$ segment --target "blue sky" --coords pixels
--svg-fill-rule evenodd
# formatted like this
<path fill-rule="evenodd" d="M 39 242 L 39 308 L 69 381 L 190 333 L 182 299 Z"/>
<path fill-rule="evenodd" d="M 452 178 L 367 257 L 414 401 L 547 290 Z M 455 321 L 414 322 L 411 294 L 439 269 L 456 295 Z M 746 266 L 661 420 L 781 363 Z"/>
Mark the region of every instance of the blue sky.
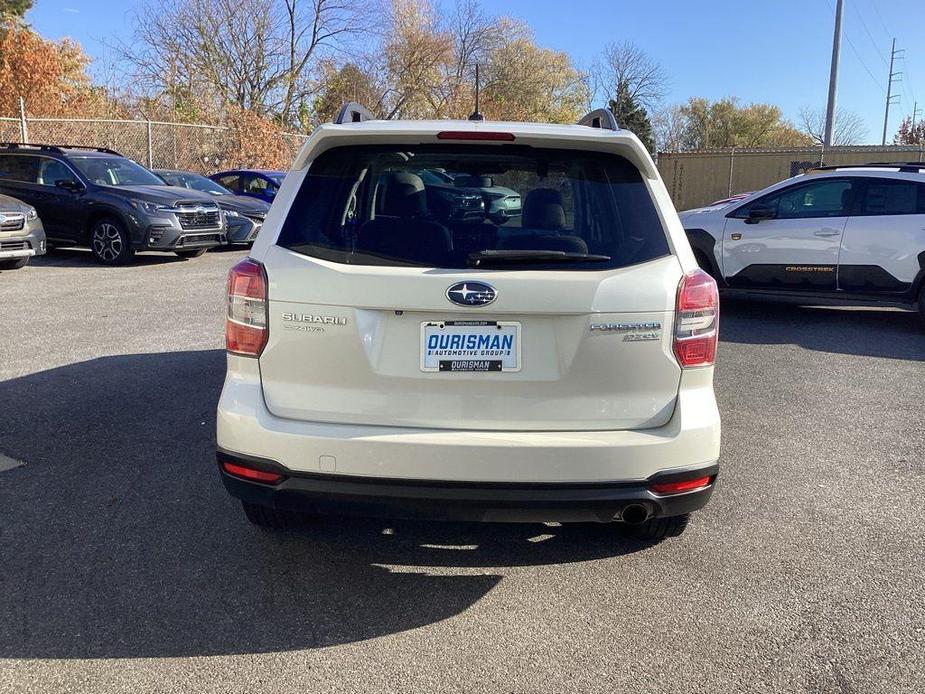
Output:
<path fill-rule="evenodd" d="M 671 77 L 671 90 L 667 102 L 682 102 L 692 95 L 714 99 L 737 95 L 744 103 L 765 102 L 781 105 L 787 117 L 795 119 L 802 106 L 825 107 L 834 17 L 834 0 L 610 0 L 603 2 L 548 0 L 482 0 L 487 11 L 519 17 L 531 24 L 540 44 L 568 52 L 579 66 L 587 67 L 601 47 L 609 41 L 633 40 L 661 63 Z M 904 72 L 902 85 L 896 87 L 902 101 L 890 111 L 889 139 L 903 116 L 911 113 L 914 100 L 921 99 L 919 109 L 925 109 L 925 49 L 919 37 L 925 21 L 925 0 L 845 0 L 844 34 L 838 105 L 861 115 L 868 129 L 868 142 L 880 142 L 891 37 L 897 37 L 897 47 L 906 49 L 904 61 L 898 61 L 896 69 Z M 132 10 L 146 0 L 38 0 L 27 18 L 38 32 L 53 39 L 68 36 L 78 41 L 93 58 L 104 57 L 106 41 L 130 35 Z"/>

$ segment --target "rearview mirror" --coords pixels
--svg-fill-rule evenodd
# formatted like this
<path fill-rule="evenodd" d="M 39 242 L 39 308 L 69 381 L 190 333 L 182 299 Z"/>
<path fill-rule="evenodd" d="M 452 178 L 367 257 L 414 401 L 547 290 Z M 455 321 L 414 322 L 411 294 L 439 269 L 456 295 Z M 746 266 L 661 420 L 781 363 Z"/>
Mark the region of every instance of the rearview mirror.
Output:
<path fill-rule="evenodd" d="M 750 223 L 757 223 L 763 220 L 772 219 L 776 217 L 776 210 L 771 207 L 754 207 L 749 210 L 748 221 Z"/>

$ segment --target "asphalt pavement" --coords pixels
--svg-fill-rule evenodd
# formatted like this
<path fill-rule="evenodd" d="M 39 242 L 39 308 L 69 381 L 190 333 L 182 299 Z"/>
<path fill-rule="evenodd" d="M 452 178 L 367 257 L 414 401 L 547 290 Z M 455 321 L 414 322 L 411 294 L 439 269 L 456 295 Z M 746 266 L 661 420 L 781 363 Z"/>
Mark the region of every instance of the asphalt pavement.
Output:
<path fill-rule="evenodd" d="M 38 259 L 25 269 L 0 275 L 0 692 L 676 692 L 917 692 L 925 690 L 925 426 L 925 332 L 915 314 L 891 309 L 810 308 L 761 302 L 723 301 L 716 385 L 724 426 L 721 477 L 711 503 L 680 537 L 647 548 L 608 526 L 431 524 L 338 519 L 301 531 L 277 535 L 253 528 L 220 484 L 214 461 L 214 411 L 223 376 L 222 328 L 225 272 L 244 252 L 214 252 L 187 262 L 171 256 L 141 256 L 137 265 L 113 269 L 96 266 L 86 252 L 68 251 Z"/>

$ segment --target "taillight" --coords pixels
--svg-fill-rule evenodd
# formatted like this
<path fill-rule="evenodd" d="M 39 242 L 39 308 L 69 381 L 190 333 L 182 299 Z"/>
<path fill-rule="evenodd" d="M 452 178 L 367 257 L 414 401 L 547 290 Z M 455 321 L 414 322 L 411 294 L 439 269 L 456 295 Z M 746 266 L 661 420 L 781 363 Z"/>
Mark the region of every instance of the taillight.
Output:
<path fill-rule="evenodd" d="M 245 356 L 259 356 L 267 343 L 268 335 L 267 312 L 267 282 L 265 270 L 262 264 L 250 258 L 244 258 L 229 271 L 227 287 L 226 346 L 228 352 Z"/>
<path fill-rule="evenodd" d="M 684 276 L 679 285 L 677 298 L 675 322 L 674 353 L 681 367 L 695 367 L 712 365 L 715 360 L 718 338 L 719 304 L 717 283 L 705 272 L 699 269 Z"/>
<path fill-rule="evenodd" d="M 702 489 L 708 487 L 712 481 L 712 476 L 704 476 L 698 478 L 682 481 L 658 483 L 654 483 L 649 485 L 650 490 L 655 493 L 665 495 L 682 493 Z"/>
<path fill-rule="evenodd" d="M 231 475 L 245 479 L 271 485 L 276 484 L 283 480 L 284 476 L 278 473 L 265 471 L 247 467 L 230 462 L 224 461 L 222 465 L 223 470 Z"/>

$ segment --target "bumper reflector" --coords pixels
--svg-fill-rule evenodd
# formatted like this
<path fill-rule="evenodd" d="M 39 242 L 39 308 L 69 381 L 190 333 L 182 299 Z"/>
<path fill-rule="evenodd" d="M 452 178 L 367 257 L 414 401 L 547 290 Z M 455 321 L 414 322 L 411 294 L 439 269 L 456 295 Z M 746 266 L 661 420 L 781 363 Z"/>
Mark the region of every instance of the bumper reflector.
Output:
<path fill-rule="evenodd" d="M 708 476 L 693 479 L 674 482 L 655 483 L 649 485 L 649 489 L 656 494 L 675 494 L 693 491 L 708 487 L 712 481 L 712 477 Z"/>
<path fill-rule="evenodd" d="M 222 469 L 229 474 L 241 478 L 266 484 L 276 484 L 283 480 L 284 476 L 278 473 L 249 468 L 226 461 L 222 461 Z"/>

